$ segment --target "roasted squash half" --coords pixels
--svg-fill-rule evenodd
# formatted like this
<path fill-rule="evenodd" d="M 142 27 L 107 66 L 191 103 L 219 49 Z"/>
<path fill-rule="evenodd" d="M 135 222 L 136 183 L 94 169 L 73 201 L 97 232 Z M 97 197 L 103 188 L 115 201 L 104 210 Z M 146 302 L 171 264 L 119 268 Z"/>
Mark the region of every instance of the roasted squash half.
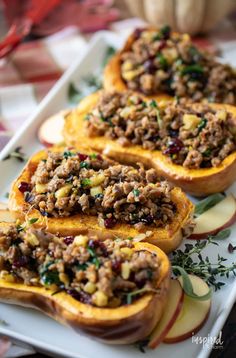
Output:
<path fill-rule="evenodd" d="M 80 302 L 64 291 L 55 294 L 55 290 L 44 288 L 46 287 L 24 285 L 19 283 L 11 282 L 5 278 L 0 280 L 0 301 L 6 303 L 35 308 L 39 310 L 61 323 L 71 327 L 81 333 L 85 333 L 97 339 L 109 344 L 129 344 L 145 338 L 149 335 L 161 317 L 165 306 L 170 280 L 170 264 L 168 258 L 162 250 L 155 246 L 148 243 L 139 242 L 134 244 L 134 251 L 148 251 L 157 255 L 159 266 L 159 272 L 158 281 L 156 284 L 157 290 L 154 292 L 149 292 L 129 304 L 120 306 L 116 308 L 101 308 Z M 6 226 L 9 224 L 0 224 Z"/>
<path fill-rule="evenodd" d="M 209 168 L 191 169 L 175 164 L 166 156 L 157 150 L 152 150 L 143 149 L 141 145 L 133 145 L 122 147 L 116 140 L 112 140 L 106 137 L 98 136 L 89 137 L 86 124 L 85 115 L 90 112 L 95 107 L 101 92 L 97 92 L 89 96 L 82 100 L 76 110 L 72 111 L 65 119 L 64 132 L 64 137 L 67 145 L 77 146 L 83 143 L 83 145 L 98 151 L 111 158 L 124 163 L 133 165 L 139 162 L 143 163 L 146 167 L 152 167 L 156 169 L 158 173 L 174 184 L 180 187 L 186 192 L 195 196 L 204 196 L 223 191 L 231 185 L 236 180 L 236 152 L 233 152 L 224 159 L 219 166 Z M 236 107 L 230 105 L 212 104 L 208 105 L 214 109 L 224 109 L 234 115 L 234 121 L 236 117 Z M 202 104 L 193 104 L 193 108 L 201 108 Z"/>
<path fill-rule="evenodd" d="M 63 235 L 75 235 L 79 233 L 85 234 L 91 234 L 95 233 L 100 239 L 104 239 L 111 235 L 123 238 L 136 237 L 141 233 L 133 225 L 124 223 L 117 222 L 115 226 L 106 230 L 98 224 L 98 220 L 97 216 L 87 215 L 83 213 L 65 217 L 45 217 L 36 209 L 24 200 L 24 194 L 18 189 L 21 182 L 30 183 L 32 177 L 40 161 L 47 158 L 47 151 L 42 150 L 31 158 L 22 172 L 12 185 L 9 198 L 9 209 L 16 218 L 21 220 L 30 219 L 39 219 L 33 224 L 37 227 L 42 227 L 50 232 L 54 233 L 58 232 Z M 179 246 L 184 236 L 190 234 L 189 229 L 191 225 L 192 214 L 194 205 L 191 202 L 185 195 L 180 188 L 175 188 L 171 190 L 171 199 L 176 206 L 176 213 L 174 219 L 164 228 L 147 227 L 147 230 L 151 230 L 145 240 L 160 247 L 163 251 L 168 252 L 172 251 Z M 98 142 L 102 144 L 102 140 L 99 138 Z M 75 128 L 77 132 L 78 127 Z"/>
<path fill-rule="evenodd" d="M 195 102 L 210 102 L 235 104 L 235 72 L 233 68 L 227 65 L 221 64 L 213 55 L 207 54 L 196 47 L 188 34 L 181 34 L 171 31 L 171 27 L 167 26 L 159 29 L 151 26 L 146 28 L 137 28 L 127 39 L 122 49 L 115 54 L 109 61 L 104 70 L 103 85 L 106 90 L 112 90 L 123 91 L 130 89 L 145 94 L 149 97 L 160 101 L 173 100 L 174 96 L 190 98 Z M 224 81 L 218 81 L 214 78 L 214 69 L 218 73 L 225 72 Z M 229 84 L 226 89 L 224 82 Z"/>

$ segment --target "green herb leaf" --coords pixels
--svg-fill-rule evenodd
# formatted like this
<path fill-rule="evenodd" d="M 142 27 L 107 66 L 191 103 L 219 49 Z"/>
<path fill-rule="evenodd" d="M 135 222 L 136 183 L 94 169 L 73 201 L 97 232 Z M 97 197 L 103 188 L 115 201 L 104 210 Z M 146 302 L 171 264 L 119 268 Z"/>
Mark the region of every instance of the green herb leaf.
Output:
<path fill-rule="evenodd" d="M 151 289 L 147 288 L 143 287 L 145 288 L 142 288 L 138 290 L 125 294 L 126 296 L 126 302 L 127 304 L 131 304 L 133 299 L 133 297 L 134 297 L 141 294 L 151 292 L 157 293 L 160 290 Z"/>
<path fill-rule="evenodd" d="M 15 148 L 15 150 L 10 153 L 4 158 L 3 157 L 3 161 L 8 160 L 12 158 L 14 158 L 18 160 L 20 162 L 25 162 L 27 159 L 26 154 L 22 152 L 22 148 L 23 147 L 19 146 Z"/>
<path fill-rule="evenodd" d="M 83 263 L 83 264 L 78 263 L 76 266 L 77 269 L 81 271 L 85 271 L 87 269 L 88 265 L 87 263 Z"/>
<path fill-rule="evenodd" d="M 158 108 L 157 102 L 155 100 L 151 100 L 149 103 L 150 107 L 154 108 Z M 144 101 L 144 103 L 145 103 L 145 102 Z"/>
<path fill-rule="evenodd" d="M 74 153 L 70 151 L 66 151 L 63 153 L 63 157 L 66 159 L 68 159 L 70 157 L 74 156 Z"/>
<path fill-rule="evenodd" d="M 202 119 L 201 120 L 197 127 L 198 129 L 198 133 L 200 133 L 201 132 L 203 128 L 205 128 L 207 123 L 207 119 L 204 118 Z"/>
<path fill-rule="evenodd" d="M 231 233 L 231 230 L 230 229 L 226 229 L 224 230 L 223 230 L 219 232 L 215 235 L 211 236 L 214 240 L 223 240 L 229 237 Z"/>
<path fill-rule="evenodd" d="M 226 197 L 221 193 L 215 193 L 217 194 L 213 194 L 202 200 L 198 202 L 195 206 L 195 210 L 194 214 L 197 216 L 201 215 L 203 213 L 211 208 L 224 199 Z"/>
<path fill-rule="evenodd" d="M 167 60 L 162 53 L 158 53 L 156 57 L 158 58 L 161 68 L 165 70 L 168 68 L 168 64 Z"/>
<path fill-rule="evenodd" d="M 28 224 L 32 225 L 33 224 L 38 221 L 38 218 L 30 218 L 32 219 L 28 220 Z"/>
<path fill-rule="evenodd" d="M 181 75 L 183 76 L 187 74 L 191 74 L 196 73 L 203 74 L 204 70 L 203 72 L 203 67 L 199 65 L 195 64 L 194 65 L 190 65 L 185 67 L 181 70 Z"/>
<path fill-rule="evenodd" d="M 137 189 L 133 189 L 133 193 L 135 197 L 138 197 L 140 193 L 141 192 Z"/>
<path fill-rule="evenodd" d="M 85 169 L 89 168 L 89 163 L 85 161 L 84 161 L 80 163 L 80 168 L 87 168 Z"/>
<path fill-rule="evenodd" d="M 81 180 L 81 186 L 84 187 L 89 187 L 91 184 L 91 180 L 87 178 L 85 178 Z"/>
<path fill-rule="evenodd" d="M 192 298 L 201 301 L 209 300 L 212 294 L 212 290 L 210 288 L 207 294 L 200 296 L 196 295 L 193 290 L 192 284 L 188 274 L 187 273 L 182 267 L 178 266 L 172 266 L 173 271 L 176 272 L 176 271 L 180 273 L 182 277 L 183 283 L 183 289 L 186 295 Z"/>

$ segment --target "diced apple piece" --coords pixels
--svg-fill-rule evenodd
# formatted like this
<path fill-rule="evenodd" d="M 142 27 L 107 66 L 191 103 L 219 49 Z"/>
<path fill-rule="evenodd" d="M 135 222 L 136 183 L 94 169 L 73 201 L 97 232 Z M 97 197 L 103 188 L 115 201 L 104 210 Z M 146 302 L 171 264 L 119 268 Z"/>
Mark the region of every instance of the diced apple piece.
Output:
<path fill-rule="evenodd" d="M 44 121 L 40 128 L 39 127 L 38 137 L 41 143 L 47 147 L 58 144 L 64 141 L 62 133 L 62 131 L 64 124 L 64 117 L 68 114 L 69 110 L 64 110 L 55 115 L 52 116 Z"/>
<path fill-rule="evenodd" d="M 14 222 L 15 220 L 15 219 L 11 213 L 8 209 L 2 209 L 4 210 L 0 210 L 0 222 Z"/>
<path fill-rule="evenodd" d="M 163 341 L 165 343 L 174 343 L 182 341 L 190 337 L 198 332 L 202 327 L 206 321 L 208 317 L 210 311 L 211 303 L 211 299 L 203 301 L 191 298 L 184 294 L 184 299 L 182 307 L 178 316 L 174 324 L 165 337 Z M 205 281 L 198 277 L 194 275 L 189 275 L 193 288 L 194 293 L 200 296 L 207 294 L 209 290 L 209 288 Z M 179 280 L 182 285 L 182 279 L 180 276 Z"/>
<path fill-rule="evenodd" d="M 236 220 L 236 201 L 233 195 L 226 196 L 227 197 L 195 219 L 196 225 L 191 236 L 187 239 L 205 239 L 209 235 L 213 235 L 226 228 L 233 224 Z"/>
<path fill-rule="evenodd" d="M 181 309 L 183 302 L 184 296 L 184 292 L 179 281 L 173 278 L 170 283 L 170 288 L 164 313 L 160 321 L 151 334 L 149 343 L 148 347 L 152 349 L 156 348 L 163 340 L 166 336 L 175 322 L 176 319 Z"/>

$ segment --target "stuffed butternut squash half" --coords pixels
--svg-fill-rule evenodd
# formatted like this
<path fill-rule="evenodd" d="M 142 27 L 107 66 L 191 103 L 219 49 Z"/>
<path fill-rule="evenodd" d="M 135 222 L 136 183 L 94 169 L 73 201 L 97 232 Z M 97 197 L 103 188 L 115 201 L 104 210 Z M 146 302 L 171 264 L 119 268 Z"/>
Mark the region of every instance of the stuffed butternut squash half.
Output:
<path fill-rule="evenodd" d="M 109 157 L 128 164 L 142 163 L 147 167 L 155 168 L 157 173 L 194 196 L 202 196 L 222 191 L 232 184 L 236 178 L 236 107 L 228 105 L 210 104 L 190 104 L 184 100 L 180 102 L 174 101 L 160 105 L 156 100 L 148 100 L 135 92 L 97 92 L 84 99 L 77 108 L 66 117 L 64 128 L 64 137 L 67 144 L 77 146 L 81 143 L 105 154 Z"/>
<path fill-rule="evenodd" d="M 71 235 L 88 233 L 97 235 L 102 240 L 108 236 L 127 238 L 144 239 L 160 247 L 166 252 L 174 250 L 181 243 L 183 236 L 191 233 L 191 220 L 193 205 L 179 188 L 173 188 L 165 181 L 159 180 L 154 169 L 145 170 L 142 166 L 138 168 L 119 164 L 103 157 L 99 154 L 80 152 L 74 149 L 56 149 L 48 151 L 41 151 L 32 157 L 19 177 L 14 183 L 11 190 L 9 200 L 9 208 L 16 218 L 23 220 L 27 219 L 33 221 L 36 227 L 45 227 L 49 232 Z"/>
<path fill-rule="evenodd" d="M 111 344 L 126 344 L 135 342 L 148 336 L 160 319 L 164 309 L 170 281 L 170 263 L 164 252 L 157 247 L 148 243 L 133 243 L 129 240 L 118 239 L 114 240 L 109 238 L 102 242 L 95 236 L 87 236 L 83 235 L 62 237 L 48 233 L 41 229 L 35 229 L 29 225 L 0 224 L 0 301 L 35 308 L 41 311 L 60 322 L 70 326 L 74 329 L 96 337 L 98 339 Z"/>
<path fill-rule="evenodd" d="M 236 73 L 234 69 L 228 65 L 218 62 L 214 56 L 196 47 L 187 34 L 180 34 L 172 32 L 170 27 L 166 26 L 158 30 L 155 28 L 149 28 L 137 29 L 131 34 L 122 50 L 113 56 L 107 65 L 104 72 L 104 88 L 107 90 L 114 90 L 123 91 L 128 89 L 142 93 L 158 100 L 175 97 L 185 97 L 195 102 L 206 101 L 217 103 L 221 103 L 236 104 Z"/>

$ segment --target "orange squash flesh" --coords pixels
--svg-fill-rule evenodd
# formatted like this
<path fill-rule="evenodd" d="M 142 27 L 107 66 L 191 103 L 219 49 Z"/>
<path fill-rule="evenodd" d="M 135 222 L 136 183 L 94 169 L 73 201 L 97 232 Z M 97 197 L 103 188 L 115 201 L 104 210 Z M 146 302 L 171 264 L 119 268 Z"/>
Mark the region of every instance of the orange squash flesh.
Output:
<path fill-rule="evenodd" d="M 85 114 L 91 111 L 98 101 L 99 91 L 87 97 L 79 104 L 78 108 L 70 113 L 65 120 L 64 133 L 64 137 L 67 145 L 72 145 L 77 146 L 82 143 L 86 147 L 90 147 L 95 150 L 103 153 L 109 157 L 118 161 L 128 164 L 135 164 L 140 161 L 147 167 L 154 167 L 158 173 L 163 176 L 175 185 L 179 186 L 186 192 L 195 196 L 205 196 L 214 193 L 223 191 L 231 185 L 236 180 L 236 152 L 232 153 L 224 159 L 218 167 L 194 169 L 184 168 L 183 166 L 172 163 L 170 159 L 159 151 L 155 150 L 151 151 L 143 148 L 139 145 L 133 145 L 126 147 L 122 147 L 117 141 L 104 137 L 98 136 L 90 138 L 87 133 L 86 122 L 84 119 Z M 208 104 L 212 109 L 224 109 L 233 114 L 236 127 L 236 107 L 224 104 Z M 193 104 L 193 108 L 201 108 L 201 104 Z"/>
<path fill-rule="evenodd" d="M 165 306 L 170 280 L 170 264 L 168 258 L 162 250 L 155 246 L 147 243 L 135 243 L 134 251 L 140 251 L 145 250 L 156 254 L 160 265 L 160 273 L 157 284 L 157 292 L 147 293 L 129 305 L 121 306 L 117 308 L 100 308 L 89 305 L 76 300 L 65 292 L 60 292 L 56 294 L 51 289 L 47 289 L 43 287 L 29 286 L 17 283 L 10 283 L 0 278 L 0 301 L 6 303 L 14 304 L 38 309 L 49 316 L 61 323 L 71 327 L 77 331 L 91 335 L 104 342 L 111 344 L 129 344 L 145 338 L 149 335 L 161 317 Z"/>
<path fill-rule="evenodd" d="M 25 219 L 38 218 L 38 221 L 33 225 L 36 227 L 42 227 L 53 233 L 60 233 L 61 235 L 92 234 L 96 234 L 101 240 L 105 239 L 109 236 L 125 238 L 137 236 L 140 232 L 131 225 L 119 222 L 111 229 L 105 229 L 99 225 L 97 216 L 93 216 L 80 213 L 69 217 L 49 218 L 41 215 L 40 211 L 29 204 L 25 202 L 23 194 L 19 191 L 18 187 L 21 182 L 25 182 L 30 183 L 31 178 L 35 171 L 39 162 L 47 157 L 47 151 L 41 151 L 33 156 L 29 161 L 23 171 L 13 184 L 10 192 L 9 201 L 9 208 L 16 219 L 25 220 Z M 193 209 L 193 205 L 179 188 L 173 188 L 171 198 L 177 207 L 177 212 L 175 218 L 169 225 L 164 228 L 158 228 L 147 226 L 146 232 L 152 230 L 152 234 L 144 240 L 159 247 L 165 252 L 171 252 L 179 246 L 183 238 L 185 229 L 189 226 L 189 222 L 192 216 Z"/>

